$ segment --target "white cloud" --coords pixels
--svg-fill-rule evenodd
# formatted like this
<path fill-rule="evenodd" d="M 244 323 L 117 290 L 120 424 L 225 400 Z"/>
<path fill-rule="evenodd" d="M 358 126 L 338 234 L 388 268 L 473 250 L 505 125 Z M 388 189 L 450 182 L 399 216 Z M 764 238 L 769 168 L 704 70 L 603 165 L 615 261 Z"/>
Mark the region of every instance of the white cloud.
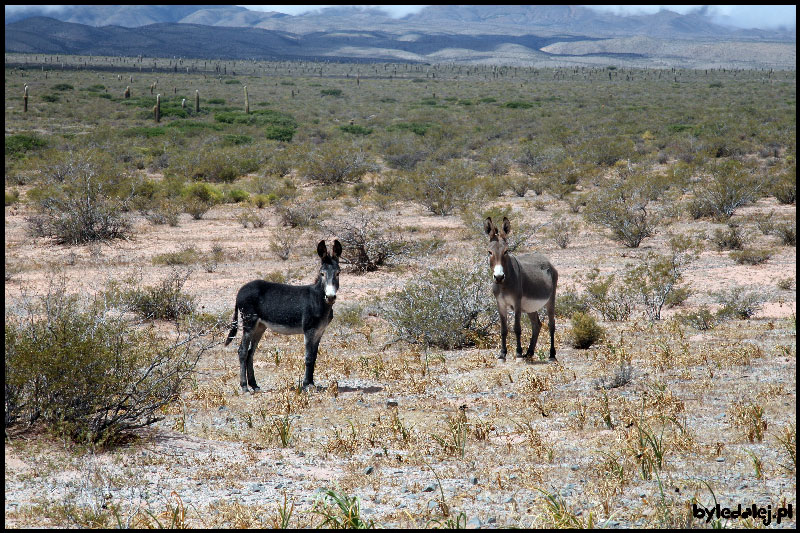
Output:
<path fill-rule="evenodd" d="M 329 7 L 344 7 L 340 5 L 242 5 L 241 7 L 256 11 L 275 11 L 292 15 L 297 15 L 314 11 Z M 423 5 L 357 5 L 352 7 L 373 8 L 378 8 L 387 13 L 392 17 L 399 18 L 411 13 L 416 13 L 427 6 Z"/>
<path fill-rule="evenodd" d="M 610 12 L 622 16 L 630 15 L 651 14 L 656 13 L 663 9 L 683 14 L 704 10 L 706 14 L 710 16 L 712 21 L 716 23 L 741 28 L 775 28 L 781 26 L 792 28 L 796 27 L 796 5 L 790 5 L 634 5 L 586 5 L 585 7 L 600 11 Z"/>

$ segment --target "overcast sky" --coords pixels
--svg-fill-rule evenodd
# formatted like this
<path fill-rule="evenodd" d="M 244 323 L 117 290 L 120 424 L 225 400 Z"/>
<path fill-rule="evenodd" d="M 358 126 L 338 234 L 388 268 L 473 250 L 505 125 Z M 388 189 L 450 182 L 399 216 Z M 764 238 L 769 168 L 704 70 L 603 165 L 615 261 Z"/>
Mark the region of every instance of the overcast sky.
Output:
<path fill-rule="evenodd" d="M 796 26 L 796 5 L 728 5 L 710 6 L 688 5 L 612 5 L 602 6 L 592 5 L 585 6 L 593 9 L 609 11 L 619 14 L 631 14 L 654 13 L 662 9 L 668 9 L 675 12 L 684 13 L 701 9 L 705 7 L 712 16 L 714 22 L 742 28 L 769 28 L 781 26 L 792 28 Z M 326 7 L 334 7 L 327 5 L 271 5 L 251 6 L 247 5 L 248 9 L 264 11 L 277 11 L 294 15 Z M 363 7 L 378 7 L 395 17 L 401 17 L 410 13 L 415 13 L 426 6 L 420 5 L 388 5 L 384 6 L 359 6 Z M 33 6 L 27 5 L 21 6 L 5 5 L 6 12 L 35 7 L 53 11 L 65 7 L 57 5 Z"/>
<path fill-rule="evenodd" d="M 707 6 L 708 11 L 713 17 L 714 22 L 744 28 L 767 28 L 780 26 L 795 27 L 796 23 L 796 5 L 721 5 L 719 6 Z M 630 14 L 655 13 L 662 9 L 666 9 L 684 14 L 688 12 L 698 10 L 704 7 L 700 5 L 609 5 L 605 6 L 591 5 L 586 7 L 599 10 L 610 11 L 621 15 Z M 275 11 L 294 15 L 326 7 L 334 7 L 326 5 L 284 5 L 254 6 L 242 6 L 252 10 Z M 425 5 L 388 5 L 384 6 L 361 6 L 365 7 L 378 7 L 396 17 L 401 17 L 410 13 L 415 13 L 422 9 Z"/>

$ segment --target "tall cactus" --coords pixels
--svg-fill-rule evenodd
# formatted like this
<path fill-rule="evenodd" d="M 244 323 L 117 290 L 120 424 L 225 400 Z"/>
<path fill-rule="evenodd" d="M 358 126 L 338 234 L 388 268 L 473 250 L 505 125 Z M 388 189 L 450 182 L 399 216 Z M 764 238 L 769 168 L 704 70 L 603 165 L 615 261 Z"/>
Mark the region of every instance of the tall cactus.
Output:
<path fill-rule="evenodd" d="M 198 113 L 199 113 L 200 109 L 200 103 L 199 90 L 196 90 L 195 93 L 195 112 Z"/>
<path fill-rule="evenodd" d="M 245 84 L 244 88 L 245 104 L 245 113 L 249 115 L 249 101 L 247 87 Z"/>
<path fill-rule="evenodd" d="M 156 103 L 154 107 L 154 114 L 155 122 L 160 122 L 160 94 L 157 94 L 156 99 Z"/>
<path fill-rule="evenodd" d="M 28 103 L 28 86 L 27 83 L 24 87 L 23 106 L 23 111 L 27 113 Z"/>
<path fill-rule="evenodd" d="M 124 97 L 125 99 L 129 99 L 131 95 L 130 88 L 130 86 L 126 86 L 126 88 L 124 92 Z"/>

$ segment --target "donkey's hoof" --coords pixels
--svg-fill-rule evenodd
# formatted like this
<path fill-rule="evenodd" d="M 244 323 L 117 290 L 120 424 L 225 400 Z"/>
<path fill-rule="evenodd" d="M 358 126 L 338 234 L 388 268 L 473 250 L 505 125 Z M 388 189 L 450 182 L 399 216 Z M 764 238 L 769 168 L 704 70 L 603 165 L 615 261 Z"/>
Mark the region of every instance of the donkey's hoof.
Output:
<path fill-rule="evenodd" d="M 261 391 L 260 387 L 256 387 L 258 386 L 254 387 L 253 388 L 252 393 L 255 394 L 260 393 Z"/>
<path fill-rule="evenodd" d="M 497 359 L 500 360 L 505 360 L 506 358 L 506 353 L 502 353 L 501 351 L 501 353 L 497 355 Z"/>

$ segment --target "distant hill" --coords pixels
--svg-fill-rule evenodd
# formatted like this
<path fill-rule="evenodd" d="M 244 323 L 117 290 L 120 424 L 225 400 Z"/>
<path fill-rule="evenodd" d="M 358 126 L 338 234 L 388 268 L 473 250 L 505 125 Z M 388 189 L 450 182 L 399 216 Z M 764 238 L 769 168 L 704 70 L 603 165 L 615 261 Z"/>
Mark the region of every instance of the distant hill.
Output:
<path fill-rule="evenodd" d="M 597 65 L 756 68 L 795 68 L 796 55 L 795 30 L 741 30 L 715 24 L 701 12 L 683 15 L 665 10 L 652 15 L 620 16 L 577 6 L 432 6 L 398 20 L 377 9 L 338 7 L 296 16 L 275 12 L 259 12 L 233 6 L 92 6 L 65 6 L 55 11 L 35 6 L 25 11 L 6 12 L 5 53 L 42 53 L 247 59 L 335 59 L 339 60 L 489 63 L 520 66 Z M 41 12 L 48 13 L 47 17 L 29 15 Z"/>

